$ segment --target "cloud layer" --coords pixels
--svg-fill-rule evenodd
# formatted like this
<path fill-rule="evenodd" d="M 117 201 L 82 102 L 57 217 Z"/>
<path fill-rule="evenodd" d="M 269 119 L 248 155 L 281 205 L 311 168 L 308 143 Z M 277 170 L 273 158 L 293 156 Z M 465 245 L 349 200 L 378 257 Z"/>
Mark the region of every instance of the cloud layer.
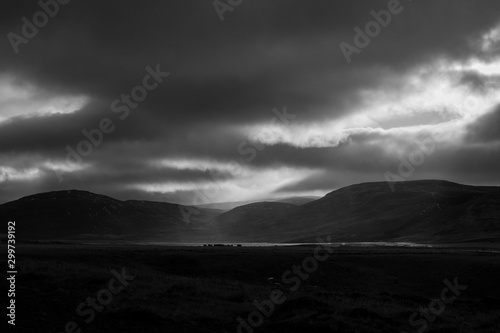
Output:
<path fill-rule="evenodd" d="M 355 26 L 362 30 L 373 18 L 371 13 L 387 9 L 388 1 L 248 1 L 226 13 L 222 23 L 210 1 L 168 1 L 128 2 L 91 0 L 60 5 L 57 13 L 15 52 L 7 35 L 12 32 L 22 36 L 23 16 L 30 20 L 42 8 L 35 2 L 8 2 L 0 12 L 1 32 L 5 36 L 0 46 L 0 203 L 38 192 L 76 188 L 111 195 L 121 199 L 136 198 L 191 204 L 199 200 L 220 201 L 307 194 L 321 194 L 352 183 L 384 180 L 388 171 L 399 176 L 400 158 L 407 159 L 419 153 L 420 143 L 432 140 L 436 149 L 404 179 L 437 178 L 472 184 L 498 184 L 499 150 L 500 17 L 498 1 L 401 1 L 402 11 L 348 63 L 338 44 L 343 42 L 355 45 Z M 113 101 L 140 96 L 148 66 L 171 73 L 135 107 L 129 105 L 127 117 L 113 109 Z M 107 118 L 114 129 L 102 137 L 101 143 L 87 147 L 79 143 L 96 128 Z M 68 151 L 77 149 L 92 147 L 87 156 L 71 157 Z"/>

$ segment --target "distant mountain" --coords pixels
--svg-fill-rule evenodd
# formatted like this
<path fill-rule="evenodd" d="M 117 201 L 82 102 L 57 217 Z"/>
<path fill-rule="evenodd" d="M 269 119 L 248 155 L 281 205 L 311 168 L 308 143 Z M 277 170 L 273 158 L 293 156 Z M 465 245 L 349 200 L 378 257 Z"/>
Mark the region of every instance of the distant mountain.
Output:
<path fill-rule="evenodd" d="M 211 223 L 212 231 L 216 233 L 218 239 L 225 241 L 232 239 L 240 239 L 247 240 L 250 235 L 253 241 L 266 241 L 270 231 L 274 226 L 274 221 L 294 213 L 299 206 L 291 204 L 278 202 L 258 202 L 237 207 L 214 218 Z M 255 235 L 261 235 L 259 239 L 254 238 Z"/>
<path fill-rule="evenodd" d="M 252 200 L 248 201 L 243 201 L 225 202 L 209 203 L 205 204 L 197 205 L 194 207 L 200 208 L 217 209 L 223 211 L 228 211 L 237 207 L 242 206 L 249 204 L 256 203 L 254 202 L 259 202 L 259 200 Z"/>
<path fill-rule="evenodd" d="M 299 206 L 302 205 L 306 204 L 313 201 L 320 199 L 322 197 L 316 196 L 297 196 L 295 197 L 290 197 L 271 200 L 268 201 L 274 202 L 287 203 Z"/>
<path fill-rule="evenodd" d="M 386 182 L 368 183 L 349 186 L 332 192 L 320 199 L 289 210 L 287 214 L 271 215 L 259 218 L 258 224 L 267 228 L 248 230 L 257 222 L 251 217 L 247 220 L 240 219 L 237 224 L 226 224 L 221 235 L 235 241 L 265 240 L 272 242 L 315 242 L 318 236 L 324 237 L 329 235 L 333 241 L 409 241 L 430 243 L 435 242 L 496 241 L 500 241 L 500 189 L 496 187 L 480 187 L 460 185 L 450 182 L 429 180 L 431 181 L 411 181 L 396 183 L 393 193 Z M 241 233 L 241 228 L 248 231 L 246 235 Z M 247 216 L 252 216 L 251 212 L 247 211 Z"/>
<path fill-rule="evenodd" d="M 198 215 L 191 215 L 188 224 L 183 217 L 183 212 L 188 212 L 189 207 L 168 203 L 131 200 L 127 201 L 121 201 L 106 196 L 77 190 L 44 193 L 28 196 L 15 201 L 0 205 L 0 216 L 3 220 L 16 221 L 16 231 L 19 239 L 73 239 L 77 238 L 84 239 L 92 238 L 107 239 L 154 239 L 172 241 L 185 241 L 195 239 L 200 231 L 207 228 L 206 222 L 221 212 L 208 209 L 198 209 Z"/>
<path fill-rule="evenodd" d="M 294 197 L 290 197 L 274 199 L 255 200 L 245 201 L 227 202 L 213 203 L 198 205 L 196 207 L 204 208 L 217 209 L 227 211 L 233 209 L 237 207 L 259 202 L 275 202 L 288 203 L 296 205 L 300 205 L 308 203 L 315 200 L 319 199 L 321 197 L 309 196 L 298 196 Z"/>
<path fill-rule="evenodd" d="M 500 242 L 500 187 L 468 186 L 444 181 L 427 180 L 396 183 L 394 193 L 385 182 L 367 183 L 349 186 L 332 192 L 321 198 L 301 205 L 281 202 L 261 202 L 242 205 L 227 211 L 158 202 L 138 201 L 121 201 L 105 196 L 77 190 L 42 193 L 0 205 L 0 218 L 4 221 L 16 220 L 16 231 L 19 239 L 104 239 L 147 240 L 181 242 L 316 242 L 316 238 L 330 236 L 333 241 L 404 241 L 430 243 L 471 242 Z M 184 219 L 183 212 L 189 214 L 189 220 Z"/>

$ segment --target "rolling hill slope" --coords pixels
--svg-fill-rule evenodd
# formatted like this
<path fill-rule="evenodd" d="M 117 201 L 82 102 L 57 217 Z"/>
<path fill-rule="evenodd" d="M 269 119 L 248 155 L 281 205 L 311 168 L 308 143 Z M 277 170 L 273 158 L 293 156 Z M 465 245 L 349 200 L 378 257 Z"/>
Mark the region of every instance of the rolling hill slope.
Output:
<path fill-rule="evenodd" d="M 220 241 L 230 241 L 234 239 L 239 239 L 246 240 L 250 238 L 249 242 L 260 241 L 266 242 L 275 229 L 275 221 L 292 214 L 297 210 L 299 206 L 292 204 L 277 202 L 258 202 L 237 207 L 214 218 L 211 223 L 212 232 Z"/>
<path fill-rule="evenodd" d="M 302 205 L 311 202 L 320 198 L 321 197 L 307 196 L 297 196 L 295 197 L 289 197 L 274 199 L 266 199 L 258 201 L 247 201 L 225 202 L 211 203 L 207 204 L 197 205 L 196 207 L 204 208 L 217 209 L 225 211 L 228 211 L 235 208 L 259 202 L 272 202 L 287 203 L 297 205 Z"/>
<path fill-rule="evenodd" d="M 71 190 L 44 193 L 28 196 L 15 201 L 0 205 L 0 216 L 3 220 L 16 221 L 16 229 L 19 239 L 57 239 L 80 238 L 139 239 L 143 238 L 176 241 L 186 241 L 185 237 L 194 238 L 200 231 L 206 228 L 205 222 L 220 212 L 216 210 L 199 209 L 199 214 L 191 217 L 190 224 L 184 221 L 179 205 L 159 202 L 137 201 L 121 201 L 105 196 L 83 191 Z"/>
<path fill-rule="evenodd" d="M 396 184 L 396 191 L 392 192 L 386 182 L 358 184 L 350 186 L 331 192 L 321 199 L 308 203 L 279 216 L 270 215 L 259 219 L 260 225 L 273 226 L 267 230 L 255 230 L 243 237 L 240 229 L 233 225 L 226 226 L 223 234 L 230 239 L 245 242 L 248 238 L 279 242 L 291 242 L 300 241 L 315 242 L 318 236 L 330 236 L 332 240 L 341 241 L 404 241 L 427 242 L 453 242 L 494 239 L 500 240 L 500 210 L 498 206 L 500 199 L 500 191 L 498 187 L 483 187 L 467 186 L 444 181 L 409 181 Z M 256 221 L 250 220 L 240 221 L 239 225 L 250 225 Z"/>
<path fill-rule="evenodd" d="M 356 241 L 404 241 L 430 243 L 471 242 L 500 242 L 500 189 L 495 187 L 467 186 L 444 181 L 427 180 L 396 183 L 396 191 L 392 192 L 386 182 L 357 184 L 334 191 L 319 199 L 301 205 L 279 202 L 258 202 L 237 207 L 226 212 L 205 208 L 196 208 L 197 214 L 192 214 L 186 223 L 181 212 L 189 207 L 167 203 L 129 200 L 122 201 L 88 192 L 72 190 L 38 194 L 0 205 L 0 218 L 5 221 L 15 220 L 19 239 L 117 239 L 180 242 L 315 242 L 318 237 L 330 236 L 333 241 L 343 242 Z"/>

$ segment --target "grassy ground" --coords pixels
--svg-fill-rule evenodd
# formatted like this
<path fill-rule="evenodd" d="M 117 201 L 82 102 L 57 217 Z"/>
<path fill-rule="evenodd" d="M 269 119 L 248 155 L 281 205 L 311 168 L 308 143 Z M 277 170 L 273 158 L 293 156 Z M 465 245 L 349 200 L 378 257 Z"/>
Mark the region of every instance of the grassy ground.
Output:
<path fill-rule="evenodd" d="M 443 312 L 432 321 L 427 320 L 426 332 L 500 332 L 500 256 L 492 254 L 462 253 L 449 248 L 444 253 L 440 250 L 392 248 L 344 248 L 338 249 L 306 277 L 301 279 L 297 290 L 290 290 L 294 283 L 284 283 L 281 276 L 294 265 L 301 265 L 304 259 L 313 256 L 314 247 L 284 247 L 262 248 L 230 247 L 75 246 L 67 245 L 19 245 L 17 256 L 18 275 L 16 297 L 17 311 L 15 332 L 64 332 L 67 321 L 74 321 L 83 332 L 238 332 L 238 317 L 246 319 L 256 308 L 253 301 L 262 302 L 270 298 L 272 290 L 280 290 L 286 299 L 282 304 L 274 306 L 273 312 L 260 326 L 250 329 L 256 332 L 397 332 L 405 330 L 410 333 L 424 327 L 422 323 L 412 326 L 408 323 L 410 316 L 421 307 L 426 308 L 431 300 L 441 297 L 445 279 L 452 281 L 457 276 L 459 284 L 468 286 L 451 304 L 446 304 Z M 77 306 L 89 297 L 93 297 L 113 279 L 112 269 L 121 272 L 123 266 L 134 278 L 101 312 L 95 311 L 95 318 L 88 323 L 76 311 Z M 419 315 L 415 320 L 426 318 Z"/>

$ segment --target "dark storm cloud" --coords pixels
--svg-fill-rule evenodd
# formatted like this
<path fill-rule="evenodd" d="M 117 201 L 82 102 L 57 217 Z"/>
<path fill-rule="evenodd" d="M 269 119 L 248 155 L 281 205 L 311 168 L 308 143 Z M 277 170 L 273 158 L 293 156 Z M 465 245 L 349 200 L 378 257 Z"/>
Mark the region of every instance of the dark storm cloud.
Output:
<path fill-rule="evenodd" d="M 298 115 L 297 123 L 305 125 L 339 118 L 353 112 L 361 102 L 358 92 L 377 86 L 386 77 L 373 69 L 389 68 L 400 76 L 423 62 L 438 56 L 450 59 L 462 59 L 478 52 L 471 42 L 497 23 L 500 4 L 496 1 L 401 1 L 404 9 L 361 53 L 353 56 L 353 61 L 349 66 L 339 48 L 339 42 L 353 43 L 354 26 L 362 27 L 372 19 L 369 11 L 387 9 L 387 1 L 284 1 L 245 1 L 221 23 L 210 1 L 73 1 L 60 7 L 60 12 L 15 54 L 6 35 L 10 32 L 20 33 L 22 16 L 30 18 L 40 8 L 36 1 L 8 1 L 0 11 L 0 30 L 4 37 L 0 45 L 0 73 L 40 87 L 45 95 L 81 95 L 89 98 L 90 102 L 72 114 L 28 115 L 19 110 L 19 115 L 0 123 L 0 165 L 16 168 L 34 166 L 47 160 L 65 160 L 67 146 L 75 147 L 84 137 L 81 130 L 94 130 L 104 116 L 110 118 L 116 127 L 84 162 L 92 164 L 94 169 L 66 175 L 63 185 L 45 168 L 37 181 L 10 181 L 2 183 L 0 201 L 35 192 L 74 187 L 114 194 L 123 198 L 123 193 L 140 198 L 159 198 L 159 194 L 148 194 L 127 188 L 127 184 L 170 180 L 202 182 L 213 178 L 213 172 L 194 170 L 157 170 L 149 162 L 164 158 L 194 158 L 224 162 L 237 160 L 253 171 L 280 166 L 313 170 L 311 176 L 283 189 L 295 191 L 321 189 L 346 182 L 320 182 L 321 177 L 354 173 L 348 181 L 373 173 L 375 177 L 398 161 L 380 146 L 369 145 L 370 140 L 390 141 L 398 138 L 371 133 L 355 136 L 337 147 L 321 148 L 298 148 L 285 144 L 269 145 L 250 162 L 246 160 L 249 156 L 238 152 L 238 146 L 247 139 L 239 127 L 269 122 L 273 108 L 287 105 L 290 112 Z M 123 122 L 109 108 L 112 102 L 142 82 L 146 66 L 157 66 L 171 73 Z M 479 141 L 495 137 L 494 117 L 471 126 L 471 135 Z M 189 200 L 189 190 L 170 193 L 168 199 Z M 477 86 L 477 75 L 471 72 L 462 82 Z"/>
<path fill-rule="evenodd" d="M 481 75 L 480 73 L 472 71 L 470 71 L 462 73 L 459 83 L 468 86 L 471 90 L 476 91 L 481 91 L 481 92 L 485 91 L 487 85 L 491 79 L 489 76 Z"/>
<path fill-rule="evenodd" d="M 360 77 L 354 82 L 344 73 L 375 64 L 409 68 L 424 57 L 440 54 L 456 57 L 474 52 L 468 46 L 466 39 L 485 31 L 498 19 L 494 9 L 496 2 L 444 1 L 421 1 L 414 3 L 403 3 L 405 10 L 355 59 L 354 65 L 348 66 L 338 47 L 341 41 L 352 42 L 354 25 L 362 26 L 371 19 L 369 12 L 386 8 L 387 1 L 320 1 L 309 4 L 302 2 L 275 1 L 270 4 L 258 1 L 242 5 L 225 24 L 220 24 L 210 2 L 203 1 L 135 2 L 72 2 L 62 7 L 59 14 L 26 45 L 22 45 L 19 55 L 14 55 L 7 40 L 2 45 L 2 67 L 41 85 L 113 100 L 114 96 L 129 90 L 142 78 L 145 66 L 160 63 L 164 70 L 172 71 L 172 84 L 159 87 L 155 97 L 146 101 L 149 105 L 153 103 L 162 108 L 151 108 L 154 113 L 167 114 L 174 119 L 214 116 L 221 120 L 239 118 L 243 121 L 264 117 L 270 106 L 287 103 L 319 112 L 318 105 L 329 106 L 347 97 L 353 98 L 352 87 L 365 85 L 374 78 Z M 21 24 L 20 17 L 29 16 L 37 10 L 37 6 L 17 8 L 10 4 L 7 24 L 4 31 L 18 31 Z M 341 108 L 330 108 L 329 115 L 342 112 Z"/>
<path fill-rule="evenodd" d="M 478 118 L 478 119 L 468 126 L 467 141 L 474 143 L 492 143 L 500 141 L 500 104 L 490 112 Z"/>
<path fill-rule="evenodd" d="M 87 139 L 81 131 L 91 131 L 97 128 L 104 117 L 111 120 L 116 130 L 110 134 L 104 134 L 103 143 L 109 143 L 119 139 L 138 140 L 151 139 L 158 136 L 164 131 L 164 127 L 160 128 L 157 123 L 146 120 L 144 115 L 139 111 L 130 113 L 130 119 L 121 122 L 118 114 L 112 112 L 108 104 L 94 102 L 74 113 L 31 116 L 20 116 L 14 117 L 0 124 L 0 152 L 37 152 L 44 151 L 56 153 L 64 151 L 66 145 L 75 146 L 79 141 Z"/>
<path fill-rule="evenodd" d="M 375 138 L 385 140 L 388 145 L 399 139 L 369 134 L 361 140 L 362 134 L 340 146 L 340 149 L 330 148 L 315 149 L 319 154 L 303 153 L 284 163 L 291 165 L 308 165 L 312 169 L 316 167 L 312 172 L 304 177 L 277 189 L 276 193 L 286 193 L 301 192 L 321 189 L 327 191 L 356 183 L 372 181 L 385 181 L 384 172 L 391 172 L 397 175 L 398 169 L 402 163 L 410 164 L 410 154 L 422 152 L 422 145 L 416 140 L 410 143 L 401 151 L 383 150 L 384 144 L 372 148 L 354 143 L 357 141 Z M 423 154 L 424 158 L 422 165 L 414 165 L 414 171 L 404 180 L 429 179 L 443 179 L 460 183 L 484 185 L 498 184 L 500 180 L 500 155 L 499 114 L 497 109 L 493 112 L 482 117 L 479 121 L 470 126 L 469 141 L 465 146 L 452 146 L 436 144 L 431 153 Z M 311 156 L 328 156 L 311 161 Z M 420 143 L 429 142 L 424 135 Z M 311 163 L 302 163 L 307 160 Z"/>
<path fill-rule="evenodd" d="M 38 192 L 45 192 L 54 190 L 81 189 L 99 193 L 113 193 L 117 198 L 124 199 L 142 198 L 151 200 L 159 196 L 152 194 L 140 194 L 141 190 L 136 189 L 133 185 L 152 185 L 166 182 L 181 183 L 185 182 L 203 183 L 225 181 L 233 177 L 224 170 L 205 168 L 201 165 L 195 166 L 200 169 L 180 169 L 165 167 L 158 164 L 152 164 L 147 160 L 134 159 L 132 156 L 119 158 L 116 154 L 112 157 L 102 154 L 92 163 L 92 167 L 83 169 L 76 174 L 62 172 L 61 175 L 64 181 L 60 182 L 52 170 L 46 167 L 41 167 L 39 171 L 41 175 L 35 180 L 21 180 L 15 179 L 7 181 L 0 189 L 0 198 L 7 198 L 13 190 L 25 190 L 30 188 L 35 189 L 33 193 Z M 11 165 L 19 171 L 28 171 L 34 162 L 29 156 Z M 137 196 L 128 196 L 127 193 L 135 193 Z M 0 164 L 6 165 L 5 161 L 0 160 Z M 35 162 L 38 157 L 34 157 Z"/>

